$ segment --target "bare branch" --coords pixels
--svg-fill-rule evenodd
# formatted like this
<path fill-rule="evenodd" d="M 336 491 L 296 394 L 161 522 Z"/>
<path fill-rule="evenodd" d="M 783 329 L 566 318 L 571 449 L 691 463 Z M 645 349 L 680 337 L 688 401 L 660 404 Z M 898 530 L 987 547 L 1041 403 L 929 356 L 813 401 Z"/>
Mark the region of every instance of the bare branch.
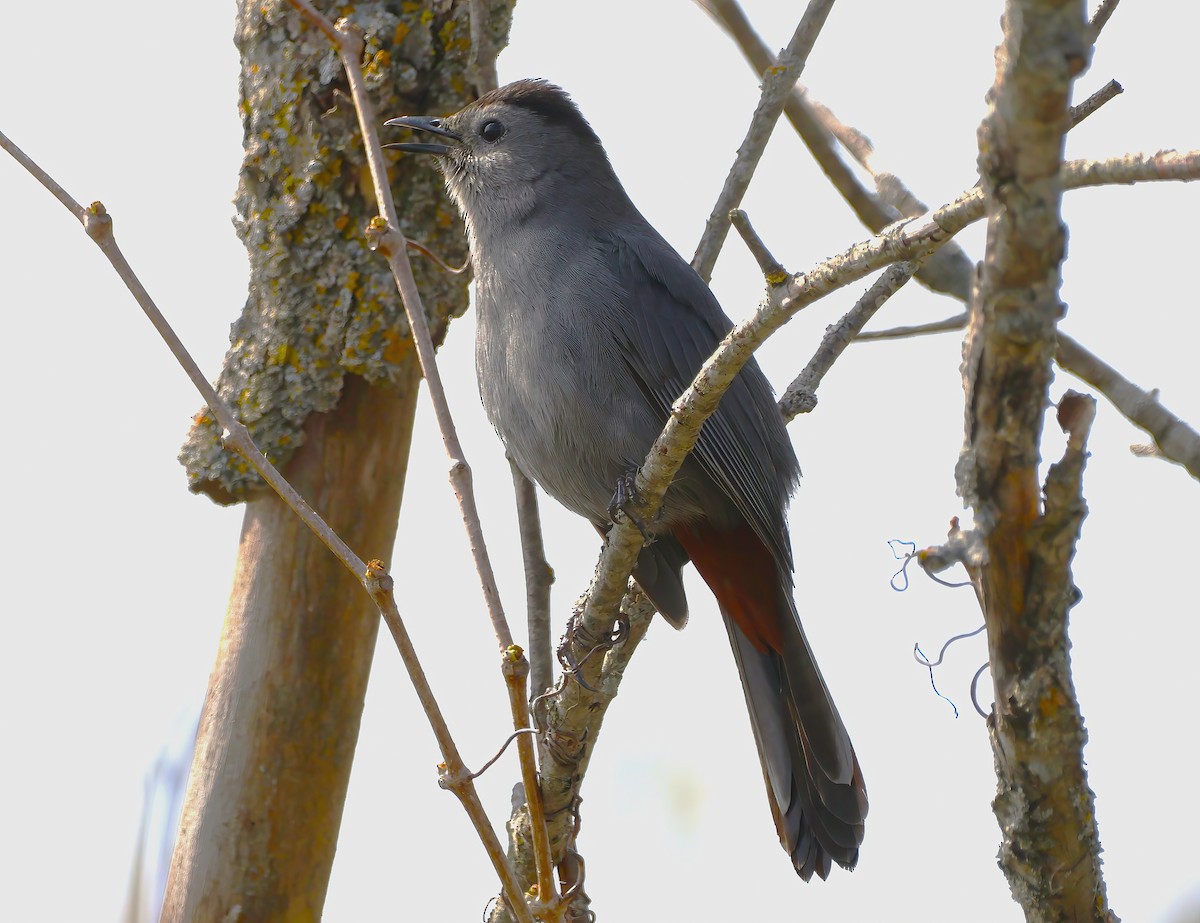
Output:
<path fill-rule="evenodd" d="M 531 675 L 530 679 L 531 695 L 535 697 L 545 692 L 551 684 L 552 668 L 550 610 L 550 592 L 555 576 L 545 556 L 536 490 L 533 484 L 520 470 L 509 455 L 509 462 L 513 481 L 526 585 L 527 621 Z"/>
<path fill-rule="evenodd" d="M 1078 105 L 1071 107 L 1070 114 L 1070 126 L 1073 128 L 1096 111 L 1103 105 L 1123 92 L 1123 88 L 1114 78 Z"/>
<path fill-rule="evenodd" d="M 656 515 L 664 492 L 697 439 L 704 421 L 714 412 L 723 393 L 759 345 L 800 310 L 834 290 L 853 283 L 890 264 L 923 256 L 941 245 L 969 223 L 983 216 L 984 204 L 982 192 L 976 188 L 933 213 L 889 228 L 884 234 L 854 246 L 816 266 L 808 274 L 797 274 L 768 289 L 768 297 L 753 315 L 728 334 L 672 408 L 672 414 L 639 471 L 637 482 L 643 520 Z M 633 523 L 625 519 L 612 526 L 585 604 L 582 622 L 588 633 L 600 637 L 611 631 L 614 615 L 645 537 Z"/>
<path fill-rule="evenodd" d="M 1149 453 L 1133 446 L 1134 454 L 1159 457 L 1183 466 L 1194 477 L 1200 479 L 1200 435 L 1190 425 L 1173 414 L 1159 402 L 1156 391 L 1147 392 L 1131 382 L 1115 369 L 1059 329 L 1056 340 L 1055 361 L 1061 368 L 1077 376 L 1105 395 L 1122 415 L 1152 436 L 1155 441 Z M 958 330 L 966 326 L 968 314 L 964 313 L 928 324 L 859 333 L 855 341 L 902 338 Z"/>
<path fill-rule="evenodd" d="M 538 776 L 532 738 L 521 732 L 530 727 L 526 680 L 529 674 L 529 663 L 520 647 L 515 645 L 506 652 L 503 671 L 509 695 L 510 710 L 518 738 L 518 747 L 524 792 L 530 820 L 529 829 L 532 836 L 536 882 L 536 900 L 530 911 L 546 923 L 559 923 L 565 909 L 554 882 L 549 840 L 541 788 Z"/>
<path fill-rule="evenodd" d="M 533 919 L 514 874 L 474 786 L 472 774 L 466 769 L 432 691 L 395 603 L 392 578 L 384 571 L 381 562 L 372 561 L 365 574 L 365 585 L 378 605 L 404 663 L 423 709 L 429 718 L 444 759 L 439 783 L 454 792 L 468 815 L 502 883 L 503 890 L 516 918 L 524 923 L 533 923 Z M 521 740 L 528 740 L 528 735 L 522 735 Z"/>
<path fill-rule="evenodd" d="M 811 0 L 790 41 L 776 65 L 764 75 L 761 97 L 744 140 L 706 225 L 692 262 L 693 267 L 706 282 L 710 279 L 718 255 L 728 232 L 729 213 L 740 204 L 789 94 L 797 81 L 833 4 L 833 0 Z"/>
<path fill-rule="evenodd" d="M 226 432 L 224 445 L 245 458 L 347 568 L 361 579 L 367 566 L 292 487 L 255 445 L 244 425 L 236 419 L 231 408 L 217 393 L 161 312 L 120 250 L 113 232 L 113 222 L 102 203 L 94 202 L 84 209 L 54 180 L 1 132 L 0 147 L 12 155 L 80 221 L 86 233 L 100 248 Z"/>
<path fill-rule="evenodd" d="M 900 339 L 958 330 L 962 329 L 967 325 L 968 314 L 964 312 L 945 319 L 920 325 L 903 326 L 881 330 L 860 332 L 854 339 L 858 342 L 874 340 Z"/>
<path fill-rule="evenodd" d="M 913 209 L 902 212 L 880 194 L 865 188 L 839 155 L 836 146 L 839 138 L 853 154 L 856 148 L 870 150 L 870 143 L 859 133 L 837 121 L 827 109 L 811 98 L 806 90 L 796 86 L 786 101 L 784 112 L 821 169 L 864 225 L 876 234 L 898 220 L 925 210 L 912 199 Z M 753 28 L 736 0 L 695 0 L 733 39 L 756 74 L 763 75 L 776 64 L 774 54 Z M 936 291 L 957 295 L 964 301 L 968 298 L 973 264 L 954 242 L 938 251 L 917 274 L 917 280 Z M 876 175 L 877 183 L 883 188 L 885 177 Z M 854 143 L 861 138 L 862 145 Z"/>
<path fill-rule="evenodd" d="M 1116 370 L 1088 351 L 1076 341 L 1060 331 L 1058 335 L 1055 358 L 1062 368 L 1080 378 L 1104 394 L 1122 414 L 1153 437 L 1157 455 L 1182 466 L 1195 478 L 1200 480 L 1200 434 L 1169 411 L 1159 402 L 1155 391 L 1147 392 L 1125 378 Z"/>
<path fill-rule="evenodd" d="M 755 349 L 803 307 L 892 263 L 918 258 L 937 248 L 985 213 L 984 191 L 977 186 L 933 212 L 890 227 L 883 234 L 853 246 L 813 268 L 769 289 L 769 296 L 752 317 L 733 328 L 672 409 L 672 415 L 650 451 L 636 482 L 643 502 L 643 518 L 654 516 L 666 489 L 724 391 Z M 608 632 L 644 537 L 633 523 L 623 520 L 612 527 L 589 593 L 582 621 L 589 632 L 600 637 Z M 1129 155 L 1107 161 L 1071 161 L 1054 173 L 1067 187 L 1093 183 L 1099 176 L 1116 177 L 1115 182 L 1146 180 L 1183 180 L 1200 178 L 1200 150 L 1183 154 L 1171 151 L 1152 155 Z"/>
<path fill-rule="evenodd" d="M 840 355 L 860 332 L 862 328 L 888 299 L 910 280 L 922 261 L 915 259 L 890 266 L 836 325 L 828 328 L 817 350 L 806 366 L 787 388 L 779 403 L 784 419 L 789 422 L 799 414 L 811 412 L 817 405 L 816 391 L 822 379 Z"/>
<path fill-rule="evenodd" d="M 112 231 L 112 222 L 101 202 L 84 209 L 1 133 L 0 146 L 11 153 L 81 221 L 87 234 L 100 247 L 228 434 L 224 443 L 254 467 L 287 504 L 358 579 L 375 602 L 392 635 L 445 760 L 449 788 L 453 786 L 495 865 L 510 900 L 519 901 L 518 919 L 532 923 L 519 888 L 467 772 L 402 621 L 392 593 L 393 582 L 380 561 L 363 562 L 291 486 L 257 448 L 247 431 L 202 373 L 120 251 Z M 459 776 L 466 777 L 464 782 L 457 782 Z"/>
<path fill-rule="evenodd" d="M 730 222 L 739 233 L 751 254 L 756 260 L 768 285 L 778 284 L 786 279 L 788 275 L 787 271 L 772 254 L 753 227 L 746 212 L 740 209 L 730 211 Z"/>
<path fill-rule="evenodd" d="M 1065 188 L 1072 189 L 1102 185 L 1129 184 L 1151 181 L 1192 181 L 1200 177 L 1200 150 L 1182 152 L 1164 150 L 1151 154 L 1137 152 L 1098 161 L 1071 161 L 1064 165 L 1064 176 Z"/>
<path fill-rule="evenodd" d="M 0 148 L 8 153 L 28 172 L 71 212 L 86 228 L 86 217 L 84 208 L 77 203 L 57 182 L 5 135 L 0 131 Z"/>
<path fill-rule="evenodd" d="M 610 705 L 617 694 L 625 668 L 649 627 L 655 610 L 641 591 L 628 594 L 622 602 L 623 627 L 619 634 L 593 637 L 581 625 L 578 608 L 569 626 L 560 654 L 561 659 L 573 658 L 577 665 L 572 674 L 564 675 L 554 689 L 534 700 L 533 711 L 539 730 L 539 760 L 542 790 L 552 856 L 562 856 L 559 868 L 564 898 L 569 901 L 568 920 L 587 920 L 590 900 L 583 888 L 583 862 L 575 848 L 579 827 L 579 791 Z M 525 881 L 533 881 L 535 870 L 529 814 L 526 805 L 516 805 L 509 823 L 510 859 Z M 512 919 L 506 908 L 498 907 L 489 918 L 490 923 L 508 923 Z"/>

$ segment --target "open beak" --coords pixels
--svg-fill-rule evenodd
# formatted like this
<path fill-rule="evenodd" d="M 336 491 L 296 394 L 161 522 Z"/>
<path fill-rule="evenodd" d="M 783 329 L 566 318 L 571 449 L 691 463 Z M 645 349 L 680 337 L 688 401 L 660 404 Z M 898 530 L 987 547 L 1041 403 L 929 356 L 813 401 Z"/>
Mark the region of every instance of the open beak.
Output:
<path fill-rule="evenodd" d="M 457 142 L 461 142 L 461 137 L 443 126 L 444 120 L 438 117 L 418 116 L 402 116 L 384 122 L 387 127 L 404 127 L 425 132 Z M 449 156 L 452 150 L 450 146 L 440 143 L 418 142 L 385 144 L 385 148 L 409 152 L 434 154 L 440 156 Z"/>

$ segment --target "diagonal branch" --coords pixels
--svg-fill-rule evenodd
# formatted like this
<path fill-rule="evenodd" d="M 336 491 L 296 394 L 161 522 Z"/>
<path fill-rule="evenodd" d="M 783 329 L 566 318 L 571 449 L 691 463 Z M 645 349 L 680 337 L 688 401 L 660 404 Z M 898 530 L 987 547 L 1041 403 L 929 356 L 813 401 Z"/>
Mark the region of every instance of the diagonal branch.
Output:
<path fill-rule="evenodd" d="M 788 386 L 779 402 L 780 409 L 786 421 L 790 422 L 799 414 L 811 412 L 817 405 L 817 389 L 823 378 L 837 359 L 885 302 L 911 279 L 924 260 L 920 258 L 891 265 L 838 323 L 830 326 L 810 361 Z"/>
<path fill-rule="evenodd" d="M 1073 128 L 1091 115 L 1108 102 L 1125 91 L 1122 86 L 1117 80 L 1112 79 L 1079 104 L 1071 107 L 1070 114 L 1070 126 Z"/>
<path fill-rule="evenodd" d="M 849 285 L 893 263 L 919 259 L 942 245 L 960 230 L 986 215 L 983 190 L 974 187 L 935 211 L 888 228 L 883 234 L 857 244 L 806 273 L 772 279 L 767 299 L 752 318 L 733 329 L 674 406 L 669 422 L 649 453 L 637 480 L 645 515 L 652 515 L 708 414 L 715 409 L 722 393 L 755 348 L 803 307 L 835 289 Z M 649 610 L 628 617 L 629 631 L 613 633 L 618 605 L 637 605 L 638 599 L 622 601 L 643 537 L 636 527 L 623 520 L 612 527 L 582 609 L 576 615 L 561 652 L 573 669 L 534 712 L 549 714 L 540 719 L 542 786 L 550 821 L 551 850 L 556 857 L 571 840 L 577 815 L 573 807 L 605 709 L 615 694 L 625 662 L 644 629 Z M 1143 180 L 1200 179 L 1200 152 L 1163 152 L 1103 162 L 1075 161 L 1063 166 L 1064 183 L 1069 187 L 1102 175 Z M 509 824 L 515 841 L 520 839 L 525 818 L 519 807 Z M 774 260 L 763 248 L 757 257 L 774 267 Z M 493 920 L 508 919 L 499 908 Z"/>
<path fill-rule="evenodd" d="M 890 174 L 875 174 L 867 157 L 862 157 L 864 167 L 876 177 L 880 192 L 866 188 L 838 153 L 839 141 L 856 160 L 871 146 L 861 134 L 843 125 L 804 89 L 797 86 L 791 92 L 784 106 L 785 115 L 832 184 L 865 226 L 875 234 L 899 220 L 916 215 L 925 210 L 912 196 L 903 209 L 883 195 L 884 188 L 891 193 L 897 183 L 885 181 Z M 773 52 L 757 33 L 736 0 L 695 0 L 733 40 L 756 74 L 763 75 L 777 64 Z M 917 274 L 917 280 L 935 291 L 968 297 L 973 263 L 956 243 L 952 242 L 933 255 Z"/>
<path fill-rule="evenodd" d="M 773 68 L 765 71 L 760 100 L 752 117 L 750 126 L 708 220 L 692 261 L 692 266 L 705 282 L 709 282 L 718 255 L 728 233 L 730 212 L 739 206 L 791 91 L 803 70 L 809 55 L 832 7 L 834 0 L 810 0 L 789 44 Z"/>
<path fill-rule="evenodd" d="M 387 259 L 402 299 L 445 449 L 451 461 L 450 476 L 468 535 L 469 543 L 498 645 L 502 653 L 513 645 L 513 638 L 506 620 L 483 535 L 474 494 L 472 472 L 466 460 L 446 398 L 422 302 L 407 255 L 406 241 L 399 230 L 399 220 L 387 177 L 386 165 L 377 131 L 378 118 L 363 82 L 361 63 L 363 43 L 361 34 L 345 19 L 332 24 L 306 0 L 288 0 L 306 19 L 333 42 L 343 63 L 361 130 L 376 199 L 382 216 L 372 223 L 368 239 Z"/>
<path fill-rule="evenodd" d="M 804 307 L 835 290 L 854 283 L 893 263 L 915 259 L 941 246 L 968 225 L 984 217 L 986 208 L 984 191 L 977 186 L 930 213 L 890 227 L 884 233 L 857 244 L 815 266 L 810 272 L 795 274 L 780 284 L 771 286 L 766 300 L 749 319 L 733 328 L 672 409 L 671 418 L 650 451 L 638 477 L 638 491 L 644 502 L 643 518 L 654 515 L 669 484 L 698 435 L 702 423 L 714 411 L 724 391 L 755 349 Z M 643 538 L 637 527 L 623 519 L 610 530 L 585 606 L 583 622 L 589 633 L 601 638 L 609 632 Z M 1072 161 L 1061 165 L 1065 188 L 1112 182 L 1200 180 L 1200 150 L 1183 153 L 1164 151 L 1153 155 L 1133 154 L 1104 161 Z"/>
<path fill-rule="evenodd" d="M 1166 409 L 1157 399 L 1157 392 L 1147 392 L 1125 378 L 1115 369 L 1091 353 L 1073 339 L 1059 331 L 1057 338 L 1055 357 L 1058 364 L 1104 394 L 1124 416 L 1153 437 L 1157 455 L 1182 466 L 1196 479 L 1200 481 L 1200 433 Z"/>
<path fill-rule="evenodd" d="M 111 219 L 99 201 L 84 209 L 1 132 L 0 147 L 10 153 L 82 223 L 87 234 L 99 246 L 228 434 L 224 444 L 243 457 L 357 578 L 375 603 L 394 640 L 445 760 L 443 781 L 454 788 L 498 873 L 509 901 L 516 902 L 518 918 L 526 923 L 533 923 L 522 894 L 467 771 L 415 651 L 394 599 L 392 579 L 378 560 L 364 563 L 308 504 L 257 448 L 244 425 L 235 418 L 233 411 L 210 384 L 162 314 L 120 250 L 113 235 Z M 164 919 L 179 909 L 180 895 L 173 904 L 169 893 Z"/>

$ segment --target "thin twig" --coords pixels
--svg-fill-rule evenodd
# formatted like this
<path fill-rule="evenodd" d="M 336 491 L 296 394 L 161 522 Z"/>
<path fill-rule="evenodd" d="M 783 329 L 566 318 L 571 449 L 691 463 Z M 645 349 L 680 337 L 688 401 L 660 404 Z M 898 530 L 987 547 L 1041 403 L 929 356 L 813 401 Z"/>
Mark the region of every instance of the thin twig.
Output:
<path fill-rule="evenodd" d="M 1055 355 L 1055 359 L 1062 368 L 1080 378 L 1104 394 L 1122 414 L 1153 437 L 1158 456 L 1183 466 L 1195 479 L 1200 480 L 1200 433 L 1166 409 L 1159 401 L 1155 391 L 1147 392 L 1125 378 L 1116 370 L 1091 353 L 1073 339 L 1059 331 Z"/>
<path fill-rule="evenodd" d="M 781 283 L 789 275 L 783 266 L 772 254 L 754 228 L 747 213 L 739 208 L 729 212 L 730 223 L 738 231 L 751 255 L 755 258 L 768 284 L 772 285 Z"/>
<path fill-rule="evenodd" d="M 874 340 L 900 339 L 964 329 L 969 318 L 965 311 L 959 314 L 941 320 L 918 325 L 902 326 L 875 331 L 863 331 L 856 336 L 855 341 L 860 342 Z"/>
<path fill-rule="evenodd" d="M 924 259 L 915 259 L 890 266 L 836 325 L 830 325 L 811 360 L 788 387 L 779 402 L 780 409 L 786 421 L 790 422 L 798 414 L 811 412 L 817 405 L 817 389 L 824 376 L 842 353 L 885 302 L 910 280 Z"/>
<path fill-rule="evenodd" d="M 1155 391 L 1145 391 L 1127 379 L 1119 372 L 1059 329 L 1057 333 L 1055 360 L 1060 367 L 1083 380 L 1103 394 L 1125 418 L 1154 438 L 1153 455 L 1183 466 L 1194 478 L 1200 479 L 1200 433 L 1161 404 Z M 969 315 L 965 312 L 933 323 L 860 333 L 855 341 L 895 339 L 959 330 L 966 326 Z"/>
<path fill-rule="evenodd" d="M 418 697 L 434 731 L 443 759 L 439 784 L 453 791 L 464 808 L 484 847 L 502 884 L 504 895 L 516 918 L 524 923 L 533 923 L 533 919 L 511 866 L 475 788 L 472 774 L 467 770 L 443 716 L 440 707 L 424 673 L 412 642 L 398 611 L 393 594 L 393 580 L 383 569 L 382 562 L 372 561 L 366 568 L 364 584 L 375 600 L 394 640 Z M 528 735 L 522 734 L 521 739 L 528 740 Z"/>
<path fill-rule="evenodd" d="M 711 213 L 692 261 L 693 268 L 707 282 L 710 278 L 717 258 L 728 232 L 730 212 L 740 204 L 767 143 L 782 112 L 786 100 L 803 70 L 809 54 L 833 5 L 833 0 L 811 0 L 789 43 L 774 67 L 765 75 L 760 98 L 746 135 Z"/>
<path fill-rule="evenodd" d="M 550 616 L 550 595 L 554 574 L 545 556 L 536 489 L 533 484 L 520 470 L 513 459 L 509 457 L 514 489 L 525 576 L 529 657 L 531 667 L 530 684 L 531 696 L 536 697 L 544 693 L 552 683 L 553 665 Z"/>
<path fill-rule="evenodd" d="M 456 494 L 489 614 L 500 651 L 504 653 L 514 642 L 505 617 L 493 570 L 484 540 L 473 488 L 472 474 L 459 441 L 439 371 L 422 301 L 412 271 L 387 177 L 386 165 L 376 129 L 378 122 L 373 105 L 363 83 L 361 68 L 362 36 L 351 23 L 343 19 L 333 25 L 306 0 L 288 0 L 306 19 L 333 41 L 343 64 L 360 127 L 375 194 L 382 216 L 373 220 L 368 232 L 368 240 L 386 257 L 400 293 L 445 449 L 451 461 L 449 476 Z"/>
<path fill-rule="evenodd" d="M 257 448 L 244 425 L 236 419 L 232 410 L 211 385 L 161 312 L 120 250 L 113 232 L 112 220 L 102 203 L 94 202 L 86 208 L 79 205 L 67 192 L 6 136 L 0 133 L 0 147 L 9 153 L 79 220 L 87 234 L 100 248 L 226 432 L 223 445 L 241 456 L 262 475 L 266 481 L 352 573 L 361 579 L 367 566 L 306 502 Z"/>
<path fill-rule="evenodd" d="M 837 149 L 838 139 L 829 126 L 841 126 L 839 136 L 845 144 L 860 147 L 854 140 L 859 138 L 868 149 L 871 145 L 862 135 L 839 122 L 801 86 L 796 86 L 786 100 L 784 112 L 817 164 L 863 224 L 874 233 L 879 233 L 898 220 L 920 213 L 914 196 L 906 211 L 899 209 L 880 193 L 866 188 L 839 155 Z M 733 40 L 756 75 L 764 75 L 776 64 L 774 53 L 756 32 L 736 0 L 695 0 Z M 935 291 L 958 295 L 964 300 L 968 297 L 973 263 L 955 242 L 950 242 L 939 250 L 917 273 L 918 281 Z M 893 195 L 893 186 L 881 175 L 876 175 L 876 184 Z"/>
<path fill-rule="evenodd" d="M 517 902 L 517 917 L 524 923 L 533 921 L 490 822 L 477 795 L 400 616 L 393 596 L 393 581 L 380 561 L 363 562 L 306 502 L 259 451 L 245 427 L 234 416 L 231 408 L 212 387 L 162 314 L 119 249 L 112 231 L 112 221 L 99 201 L 84 209 L 38 166 L 0 132 L 0 147 L 9 152 L 83 224 L 86 233 L 101 249 L 227 433 L 223 443 L 246 460 L 335 555 L 357 577 L 376 604 L 391 633 L 439 745 L 450 777 L 468 776 L 467 782 L 456 781 L 455 790 L 497 871 L 509 900 Z"/>
<path fill-rule="evenodd" d="M 528 808 L 533 842 L 537 884 L 537 918 L 553 923 L 562 919 L 563 906 L 554 879 L 554 865 L 551 858 L 542 793 L 537 771 L 533 739 L 523 733 L 517 741 L 525 797 Z M 510 709 L 515 729 L 519 732 L 529 727 L 529 707 L 526 682 L 529 674 L 529 663 L 520 647 L 514 644 L 506 653 L 503 671 L 509 696 Z"/>
<path fill-rule="evenodd" d="M 1102 87 L 1079 104 L 1071 107 L 1069 116 L 1070 126 L 1073 128 L 1096 111 L 1110 100 L 1123 93 L 1123 87 L 1113 78 Z"/>
<path fill-rule="evenodd" d="M 388 182 L 386 167 L 376 129 L 378 121 L 361 75 L 362 34 L 345 19 L 332 26 L 307 0 L 288 0 L 305 18 L 333 40 L 343 64 L 362 135 L 375 193 L 382 216 L 372 220 L 367 240 L 386 257 L 402 299 L 446 451 L 451 460 L 450 477 L 457 497 L 494 632 L 505 662 L 514 646 L 483 537 L 473 489 L 471 471 L 461 447 L 445 395 L 424 310 L 407 255 L 407 249 Z M 446 762 L 445 783 L 462 801 L 492 861 L 512 913 L 523 923 L 532 923 L 532 915 L 513 870 L 481 806 L 474 786 L 456 750 L 442 751 Z M 532 773 L 532 747 L 520 748 L 524 773 Z"/>

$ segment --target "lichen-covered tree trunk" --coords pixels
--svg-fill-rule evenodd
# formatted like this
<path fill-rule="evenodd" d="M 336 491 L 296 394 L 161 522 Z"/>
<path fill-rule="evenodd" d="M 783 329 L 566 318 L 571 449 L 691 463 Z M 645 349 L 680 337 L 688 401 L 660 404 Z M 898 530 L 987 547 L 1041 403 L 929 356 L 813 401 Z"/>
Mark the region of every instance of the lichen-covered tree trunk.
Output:
<path fill-rule="evenodd" d="M 967 394 L 967 437 L 958 471 L 959 492 L 972 508 L 981 542 L 979 592 L 987 626 L 995 703 L 989 722 L 998 778 L 995 812 L 1002 829 L 1000 864 L 1030 923 L 1113 922 L 1101 871 L 1094 801 L 1082 755 L 1086 734 L 1069 667 L 1068 612 L 1078 596 L 1069 568 L 1086 510 L 1081 488 L 1092 402 L 1069 393 L 1060 401 L 1058 420 L 1070 438 L 1062 461 L 1049 470 L 1042 490 L 1038 481 L 1042 426 L 1049 395 L 1057 323 L 1065 311 L 1059 293 L 1067 237 L 1060 210 L 1063 185 L 1061 163 L 1073 80 L 1088 63 L 1090 52 L 1083 0 L 1008 0 L 990 111 L 979 131 L 980 172 L 989 210 L 987 251 L 971 307 L 963 370 Z"/>
<path fill-rule="evenodd" d="M 245 155 L 237 196 L 238 226 L 250 260 L 250 292 L 217 383 L 259 445 L 307 499 L 363 558 L 390 556 L 396 528 L 420 374 L 402 308 L 384 260 L 366 248 L 362 228 L 376 214 L 356 119 L 334 49 L 282 0 L 239 4 L 236 38 L 240 53 Z M 223 450 L 214 420 L 201 411 L 181 453 L 191 488 L 223 503 L 247 501 L 235 583 L 207 696 L 162 920 L 313 920 L 321 916 L 378 627 L 378 614 L 356 580 L 240 460 Z M 344 13 L 367 34 L 363 70 L 380 113 L 455 111 L 475 95 L 467 79 L 470 31 L 467 0 L 415 3 L 392 1 L 326 9 L 329 15 Z M 393 177 L 403 230 L 451 263 L 465 259 L 465 238 L 431 165 L 409 159 Z M 436 342 L 443 340 L 449 319 L 466 310 L 468 281 L 418 258 L 415 267 Z M 512 0 L 492 0 L 492 45 L 498 49 L 506 40 Z"/>

